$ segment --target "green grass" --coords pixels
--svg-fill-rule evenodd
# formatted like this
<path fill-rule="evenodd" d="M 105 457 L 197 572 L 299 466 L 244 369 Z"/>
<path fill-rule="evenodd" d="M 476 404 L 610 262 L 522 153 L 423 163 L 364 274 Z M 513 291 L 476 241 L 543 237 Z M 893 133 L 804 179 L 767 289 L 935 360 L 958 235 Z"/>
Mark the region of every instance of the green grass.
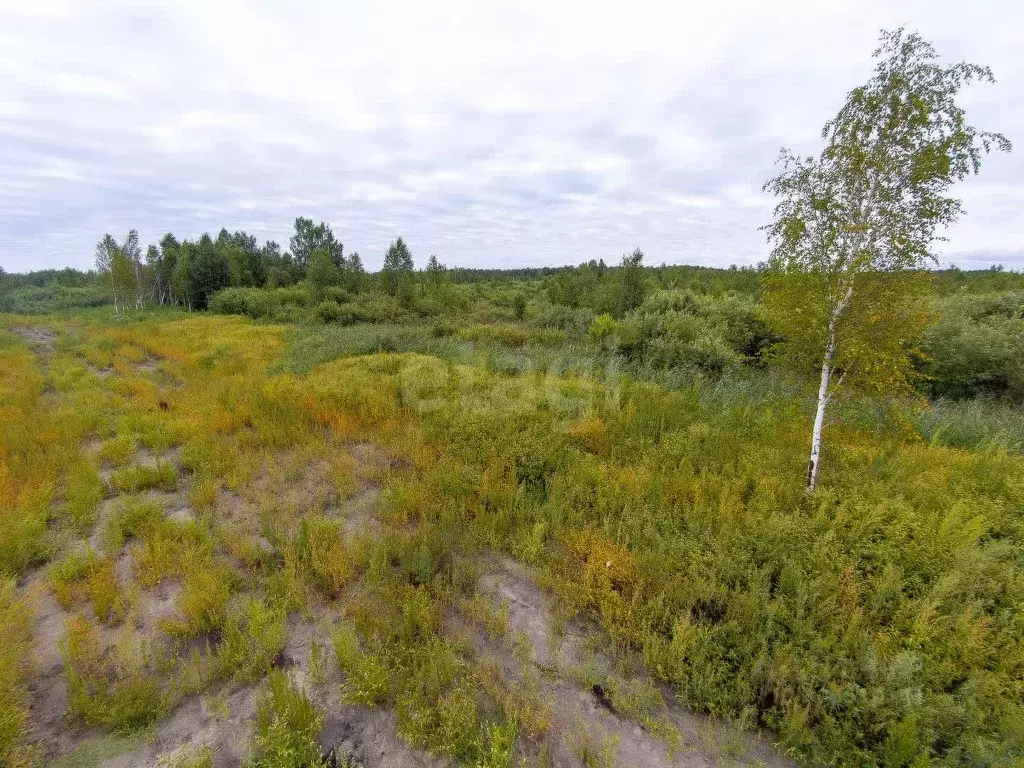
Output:
<path fill-rule="evenodd" d="M 247 764 L 248 768 L 319 768 L 327 766 L 316 740 L 322 725 L 323 718 L 299 687 L 282 672 L 273 672 L 269 677 L 266 688 L 258 706 L 256 732 L 254 738 L 254 755 Z"/>
<path fill-rule="evenodd" d="M 452 326 L 353 326 L 292 330 L 203 315 L 112 324 L 91 318 L 65 322 L 47 369 L 60 386 L 47 389 L 38 360 L 14 336 L 0 334 L 3 473 L 0 479 L 0 569 L 15 575 L 59 552 L 47 574 L 62 603 L 98 619 L 73 618 L 60 645 L 69 674 L 70 722 L 114 733 L 146 730 L 188 695 L 208 693 L 226 680 L 259 684 L 273 671 L 293 622 L 327 606 L 338 615 L 328 667 L 338 666 L 346 701 L 395 708 L 401 733 L 409 742 L 468 764 L 507 765 L 515 737 L 543 745 L 551 714 L 528 685 L 512 685 L 445 630 L 445 618 L 459 610 L 496 642 L 506 642 L 509 617 L 475 593 L 480 566 L 495 551 L 529 564 L 563 619 L 578 617 L 593 627 L 610 656 L 642 667 L 692 709 L 769 730 L 804 764 L 1007 765 L 1021 756 L 1024 700 L 1023 458 L 1015 441 L 1016 412 L 997 403 L 942 404 L 889 430 L 874 403 L 847 402 L 828 426 L 821 489 L 810 496 L 802 488 L 809 420 L 805 392 L 776 374 L 745 369 L 718 379 L 673 370 L 614 369 L 615 356 L 589 342 L 551 342 L 497 313 Z M 261 759 L 274 762 L 307 748 L 315 717 L 287 680 L 264 697 Z M 0 742 L 23 752 L 30 718 L 24 704 L 24 616 L 1 627 L 9 643 Z M 174 464 L 132 467 L 137 444 L 181 445 L 182 486 L 196 519 L 177 523 L 141 494 L 147 489 L 180 490 Z M 653 684 L 603 680 L 615 707 L 672 743 Z M 106 436 L 103 461 L 114 467 L 100 554 L 77 550 L 98 509 L 95 467 L 82 446 Z M 181 589 L 154 638 L 142 636 L 129 616 L 168 589 Z M 372 536 L 347 533 L 347 498 L 375 486 Z M 110 359 L 113 372 L 105 379 L 73 372 L 83 359 Z M 607 757 L 606 744 L 582 734 L 579 753 L 596 765 Z M 133 360 L 159 358 L 174 385 L 139 372 Z M 123 547 L 133 561 L 120 584 L 113 564 Z"/>
<path fill-rule="evenodd" d="M 54 768 L 98 768 L 106 762 L 123 755 L 131 753 L 151 739 L 152 735 L 146 732 L 142 732 L 128 736 L 114 735 L 91 736 L 85 739 L 70 752 L 55 758 L 50 764 Z"/>
<path fill-rule="evenodd" d="M 173 491 L 177 489 L 178 483 L 176 471 L 174 465 L 169 462 L 159 462 L 153 466 L 137 466 L 123 468 L 112 473 L 110 481 L 111 488 L 117 493 L 136 493 L 150 489 L 166 491 Z"/>

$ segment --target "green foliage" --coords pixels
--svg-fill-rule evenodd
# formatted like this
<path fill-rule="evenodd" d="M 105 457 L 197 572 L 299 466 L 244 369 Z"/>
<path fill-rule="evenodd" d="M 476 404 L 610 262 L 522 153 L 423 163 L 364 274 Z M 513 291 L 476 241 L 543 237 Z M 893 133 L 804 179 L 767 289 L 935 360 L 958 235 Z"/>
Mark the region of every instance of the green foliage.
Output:
<path fill-rule="evenodd" d="M 228 251 L 230 247 L 223 240 L 214 241 L 208 234 L 204 234 L 196 243 L 184 242 L 181 246 L 172 277 L 173 292 L 191 309 L 205 309 L 214 293 L 231 284 L 231 262 Z"/>
<path fill-rule="evenodd" d="M 120 593 L 113 560 L 99 558 L 90 547 L 81 552 L 69 554 L 49 567 L 48 572 L 51 587 L 59 603 L 67 609 L 86 600 L 91 600 L 94 614 L 98 620 L 110 623 L 119 622 L 125 607 Z"/>
<path fill-rule="evenodd" d="M 182 747 L 167 755 L 163 755 L 158 759 L 157 768 L 214 768 L 213 750 L 208 746 L 203 745 L 195 748 L 187 747 Z"/>
<path fill-rule="evenodd" d="M 83 533 L 91 529 L 95 522 L 98 507 L 103 498 L 105 489 L 102 479 L 91 462 L 85 458 L 80 458 L 68 468 L 64 492 L 66 503 L 66 512 L 71 523 L 79 531 Z"/>
<path fill-rule="evenodd" d="M 620 315 L 638 308 L 643 303 L 645 292 L 644 277 L 642 269 L 643 253 L 638 247 L 629 255 L 623 256 L 619 278 L 620 282 L 619 313 Z"/>
<path fill-rule="evenodd" d="M 1010 144 L 1003 135 L 980 131 L 966 122 L 964 109 L 955 102 L 961 88 L 975 80 L 992 81 L 991 70 L 971 63 L 940 66 L 934 48 L 920 37 L 900 29 L 882 34 L 873 78 L 850 92 L 839 113 L 825 124 L 822 134 L 827 143 L 818 158 L 797 156 L 784 149 L 780 154 L 781 173 L 763 187 L 779 198 L 772 222 L 765 227 L 773 244 L 766 300 L 774 326 L 785 338 L 781 353 L 802 368 L 817 362 L 820 378 L 807 475 L 808 492 L 816 487 L 826 409 L 844 382 L 882 390 L 907 390 L 911 371 L 910 344 L 924 319 L 917 306 L 925 267 L 936 259 L 929 249 L 939 230 L 953 223 L 961 213 L 961 202 L 946 195 L 951 185 L 980 170 L 981 156 L 994 147 L 1008 152 Z"/>
<path fill-rule="evenodd" d="M 161 630 L 176 638 L 183 639 L 204 635 L 221 629 L 227 620 L 227 608 L 233 584 L 236 578 L 234 573 L 223 564 L 202 562 L 193 565 L 186 575 L 176 603 L 182 619 L 166 619 L 161 622 Z"/>
<path fill-rule="evenodd" d="M 307 277 L 313 289 L 314 295 L 322 296 L 325 288 L 338 286 L 341 280 L 341 272 L 328 250 L 318 249 L 313 251 L 309 259 L 309 264 L 307 272 Z"/>
<path fill-rule="evenodd" d="M 157 504 L 143 497 L 127 497 L 118 502 L 110 514 L 102 534 L 102 540 L 107 552 L 119 552 L 129 538 L 145 538 L 164 521 L 163 511 Z"/>
<path fill-rule="evenodd" d="M 923 387 L 934 397 L 966 398 L 981 395 L 1000 395 L 1019 402 L 1024 399 L 1024 290 L 1010 293 L 963 294 L 933 299 L 929 305 L 936 321 L 925 329 L 922 341 L 923 361 L 920 368 L 926 377 Z"/>
<path fill-rule="evenodd" d="M 277 671 L 271 673 L 264 693 L 258 705 L 256 732 L 254 738 L 254 757 L 246 764 L 252 768 L 326 768 L 327 762 L 323 759 L 317 740 L 322 724 L 323 718 L 301 689 L 284 673 Z"/>
<path fill-rule="evenodd" d="M 386 291 L 393 296 L 398 296 L 400 291 L 404 287 L 407 293 L 411 291 L 412 277 L 414 266 L 412 256 L 402 238 L 400 236 L 396 241 L 392 242 L 385 255 L 381 274 L 383 278 Z"/>
<path fill-rule="evenodd" d="M 144 644 L 124 645 L 121 658 L 110 659 L 101 651 L 95 626 L 83 618 L 79 617 L 68 622 L 66 633 L 59 643 L 68 680 L 69 714 L 89 725 L 100 726 L 124 734 L 135 732 L 147 727 L 166 714 L 170 706 L 170 699 L 158 676 L 149 667 L 149 657 Z"/>
<path fill-rule="evenodd" d="M 757 308 L 752 302 L 736 296 L 711 297 L 684 291 L 661 291 L 653 294 L 636 310 L 612 326 L 605 319 L 602 332 L 606 333 L 612 327 L 618 349 L 629 358 L 656 367 L 679 367 L 716 375 L 735 369 L 746 360 L 755 361 L 771 338 Z"/>
<path fill-rule="evenodd" d="M 832 369 L 842 372 L 844 387 L 848 390 L 884 395 L 909 393 L 916 376 L 913 364 L 917 358 L 913 344 L 924 328 L 927 319 L 922 300 L 931 279 L 926 272 L 904 272 L 897 274 L 863 272 L 850 276 L 851 298 L 843 310 L 843 322 L 836 325 L 833 337 Z M 830 306 L 829 291 L 835 289 L 820 273 L 770 273 L 765 279 L 764 312 L 779 341 L 771 348 L 771 358 L 816 383 L 829 342 L 829 321 L 834 308 Z"/>
<path fill-rule="evenodd" d="M 149 489 L 156 489 L 166 491 L 176 490 L 178 485 L 177 474 L 174 466 L 171 462 L 164 461 L 151 465 L 127 467 L 113 472 L 110 479 L 110 486 L 117 493 L 135 493 Z"/>
<path fill-rule="evenodd" d="M 32 645 L 32 609 L 28 598 L 17 595 L 17 584 L 12 580 L 0 580 L 0 765 L 16 768 L 29 768 L 34 765 L 35 752 L 28 744 L 31 731 L 27 701 L 26 679 L 29 672 L 28 651 Z"/>
<path fill-rule="evenodd" d="M 983 450 L 1000 447 L 1018 451 L 1024 450 L 1024 415 L 1018 407 L 1009 402 L 987 398 L 962 401 L 938 400 L 916 414 L 917 427 L 922 437 L 931 444 L 971 450 Z"/>
<path fill-rule="evenodd" d="M 1023 597 L 1016 554 L 1022 543 L 1014 511 L 1024 502 L 1020 458 L 997 450 L 977 455 L 840 429 L 831 488 L 813 501 L 804 495 L 798 474 L 805 441 L 798 407 L 787 390 L 763 396 L 755 408 L 747 392 L 725 384 L 689 386 L 675 392 L 623 381 L 614 403 L 574 395 L 544 396 L 545 407 L 515 410 L 529 395 L 505 409 L 487 393 L 510 382 L 467 369 L 462 378 L 449 372 L 435 407 L 416 416 L 434 447 L 445 446 L 446 460 L 421 479 L 431 492 L 420 497 L 418 519 L 469 520 L 463 541 L 477 540 L 514 553 L 529 553 L 545 569 L 562 605 L 598 620 L 617 646 L 635 649 L 658 677 L 674 685 L 689 706 L 769 726 L 804 760 L 841 758 L 847 764 L 880 763 L 888 756 L 933 754 L 946 765 L 1011 759 L 1011 725 L 1021 704 L 1015 682 L 1024 651 L 1017 629 Z M 362 660 L 361 653 L 392 669 L 392 690 L 409 734 L 448 732 L 436 721 L 439 700 L 457 686 L 462 672 L 428 672 L 403 649 L 432 633 L 430 619 L 414 621 L 415 631 L 402 630 L 414 597 L 390 586 L 367 596 L 367 615 L 357 612 L 354 623 L 367 644 L 341 658 Z M 420 379 L 434 376 L 426 368 L 443 364 L 412 358 L 338 360 L 311 373 L 310 384 L 377 399 L 382 387 L 400 388 L 403 366 L 416 363 Z M 447 572 L 443 566 L 418 567 L 410 554 L 389 544 L 380 557 L 412 583 L 435 583 Z M 580 399 L 607 438 L 599 452 L 566 447 L 565 435 L 598 435 L 597 427 L 577 428 Z M 465 703 L 453 692 L 444 709 L 454 722 L 467 723 Z M 615 694 L 643 716 L 645 691 L 624 690 Z M 444 681 L 421 695 L 403 693 L 407 679 Z M 443 491 L 463 471 L 473 479 L 449 495 Z M 430 659 L 441 660 L 443 649 L 430 645 Z M 532 493 L 539 476 L 547 493 Z"/>
<path fill-rule="evenodd" d="M 64 312 L 101 306 L 109 302 L 107 291 L 99 281 L 95 280 L 88 284 L 80 286 L 62 284 L 57 277 L 53 282 L 43 285 L 11 285 L 5 290 L 0 290 L 0 312 L 5 312 L 24 315 L 54 312 Z"/>
<path fill-rule="evenodd" d="M 558 345 L 565 342 L 565 333 L 556 329 L 540 328 L 531 328 L 508 324 L 493 324 L 489 325 L 474 325 L 460 329 L 456 335 L 463 340 L 505 345 L 511 347 L 520 347 L 528 345 Z"/>
<path fill-rule="evenodd" d="M 320 253 L 327 257 L 330 263 L 339 268 L 344 262 L 342 243 L 337 240 L 330 226 L 325 221 L 315 225 L 311 219 L 299 217 L 294 222 L 295 233 L 290 240 L 290 250 L 296 265 L 301 271 L 312 267 L 316 259 L 316 254 Z"/>
<path fill-rule="evenodd" d="M 100 444 L 97 456 L 101 462 L 117 467 L 127 466 L 134 459 L 137 449 L 137 440 L 135 436 L 130 434 L 123 434 L 109 438 Z"/>
<path fill-rule="evenodd" d="M 390 672 L 386 665 L 372 653 L 360 649 L 359 639 L 353 626 L 341 621 L 332 632 L 332 643 L 337 663 L 345 678 L 342 688 L 343 698 L 349 703 L 374 706 L 383 702 L 389 697 L 391 690 Z"/>
<path fill-rule="evenodd" d="M 254 598 L 247 601 L 230 613 L 224 626 L 221 643 L 217 648 L 217 676 L 251 682 L 258 680 L 269 671 L 278 655 L 284 647 L 287 637 L 287 618 L 284 611 L 268 605 L 262 601 Z"/>

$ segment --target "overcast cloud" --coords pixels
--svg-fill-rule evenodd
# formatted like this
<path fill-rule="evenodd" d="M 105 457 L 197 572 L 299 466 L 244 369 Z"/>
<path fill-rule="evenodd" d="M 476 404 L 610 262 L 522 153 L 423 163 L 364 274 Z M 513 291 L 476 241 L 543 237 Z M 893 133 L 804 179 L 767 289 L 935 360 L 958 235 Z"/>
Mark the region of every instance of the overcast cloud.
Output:
<path fill-rule="evenodd" d="M 643 247 L 650 263 L 747 264 L 766 256 L 761 226 L 771 211 L 760 190 L 781 145 L 816 152 L 820 126 L 840 105 L 846 92 L 869 77 L 878 28 L 905 24 L 934 42 L 944 60 L 969 59 L 993 66 L 998 84 L 974 86 L 964 97 L 972 122 L 1017 140 L 1018 152 L 990 157 L 980 176 L 958 188 L 968 211 L 941 249 L 943 263 L 1024 265 L 1024 2 L 994 2 L 661 2 L 323 2 L 189 0 L 155 3 L 0 0 L 0 265 L 11 271 L 63 266 L 90 267 L 95 243 L 106 231 L 120 238 L 134 226 L 147 244 L 169 231 L 186 238 L 227 226 L 286 244 L 295 216 L 330 221 L 346 247 L 377 269 L 390 239 L 403 234 L 420 266 L 431 252 L 450 265 L 501 267 L 572 263 Z"/>

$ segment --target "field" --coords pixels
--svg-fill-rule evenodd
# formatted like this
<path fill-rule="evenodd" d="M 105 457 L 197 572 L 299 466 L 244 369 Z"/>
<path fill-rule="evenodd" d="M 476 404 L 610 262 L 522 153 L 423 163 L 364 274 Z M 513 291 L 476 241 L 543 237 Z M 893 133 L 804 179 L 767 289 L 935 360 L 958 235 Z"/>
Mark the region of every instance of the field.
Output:
<path fill-rule="evenodd" d="M 423 325 L 294 325 L 166 310 L 112 323 L 107 309 L 61 315 L 7 316 L 0 331 L 0 572 L 0 765 L 37 765 L 342 765 L 1010 765 L 1024 752 L 1024 469 L 1012 409 L 942 403 L 894 424 L 862 402 L 848 403 L 830 432 L 825 486 L 810 496 L 803 489 L 809 405 L 800 389 L 767 371 L 735 378 L 655 374 L 656 365 L 619 369 L 590 331 L 590 346 L 572 343 L 572 334 L 516 322 L 512 320 Z"/>

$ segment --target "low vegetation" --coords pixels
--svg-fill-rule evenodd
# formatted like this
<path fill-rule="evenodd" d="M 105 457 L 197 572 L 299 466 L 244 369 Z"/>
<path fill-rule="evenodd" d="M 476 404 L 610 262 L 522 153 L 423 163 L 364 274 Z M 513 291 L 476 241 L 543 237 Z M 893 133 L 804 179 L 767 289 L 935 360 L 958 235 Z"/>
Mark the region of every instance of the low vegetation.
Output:
<path fill-rule="evenodd" d="M 381 273 L 368 274 L 326 224 L 298 218 L 288 252 L 238 231 L 181 242 L 169 234 L 143 258 L 137 232 L 99 242 L 96 272 L 1 277 L 0 324 L 0 764 L 26 768 L 124 749 L 145 765 L 207 766 L 241 733 L 250 743 L 230 759 L 256 767 L 358 764 L 323 735 L 341 721 L 357 741 L 432 753 L 464 765 L 612 765 L 624 739 L 642 735 L 665 760 L 694 748 L 707 760 L 753 765 L 761 733 L 774 765 L 1017 766 L 1024 756 L 1024 423 L 1021 417 L 1024 276 L 1002 270 L 925 272 L 917 246 L 891 275 L 861 247 L 828 264 L 790 216 L 831 173 L 849 172 L 839 140 L 805 171 L 775 181 L 785 199 L 774 264 L 757 268 L 646 267 L 639 249 L 616 264 L 505 272 L 447 269 L 433 256 L 420 272 L 401 237 L 389 246 Z M 529 604 L 494 597 L 495 563 L 513 564 L 540 598 Z M 189 744 L 158 754 L 150 735 L 190 712 Z M 814 305 L 825 267 L 842 288 L 867 302 Z M 950 168 L 928 161 L 920 173 L 942 187 Z M 584 659 L 559 655 L 566 638 L 589 649 Z M 814 410 L 819 412 L 810 474 L 806 454 Z M 565 723 L 585 703 L 601 717 Z M 702 715 L 706 739 L 681 726 Z M 878 326 L 898 302 L 898 322 Z M 725 720 L 734 737 L 715 738 Z"/>

